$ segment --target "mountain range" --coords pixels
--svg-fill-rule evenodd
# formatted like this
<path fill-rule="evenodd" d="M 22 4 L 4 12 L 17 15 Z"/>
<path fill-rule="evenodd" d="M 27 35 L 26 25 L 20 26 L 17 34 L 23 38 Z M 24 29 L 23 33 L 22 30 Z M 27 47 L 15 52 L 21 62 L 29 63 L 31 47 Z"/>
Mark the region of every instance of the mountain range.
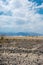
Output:
<path fill-rule="evenodd" d="M 4 36 L 43 36 L 43 34 L 42 34 L 31 32 L 27 33 L 29 32 L 16 32 L 18 33 L 12 32 L 0 32 L 0 37 L 1 35 Z"/>

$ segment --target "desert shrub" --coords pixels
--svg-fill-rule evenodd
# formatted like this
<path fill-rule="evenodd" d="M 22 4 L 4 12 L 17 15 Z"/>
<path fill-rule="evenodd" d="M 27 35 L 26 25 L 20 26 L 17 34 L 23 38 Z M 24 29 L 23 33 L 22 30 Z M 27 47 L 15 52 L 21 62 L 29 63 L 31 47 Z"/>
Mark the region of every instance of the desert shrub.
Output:
<path fill-rule="evenodd" d="M 43 53 L 43 49 L 42 51 L 38 51 L 41 53 Z"/>
<path fill-rule="evenodd" d="M 1 36 L 1 40 L 5 39 L 3 38 L 5 37 Z"/>
<path fill-rule="evenodd" d="M 1 47 L 2 47 L 1 43 L 0 46 Z"/>
<path fill-rule="evenodd" d="M 38 65 L 41 65 L 41 63 L 38 63 Z"/>

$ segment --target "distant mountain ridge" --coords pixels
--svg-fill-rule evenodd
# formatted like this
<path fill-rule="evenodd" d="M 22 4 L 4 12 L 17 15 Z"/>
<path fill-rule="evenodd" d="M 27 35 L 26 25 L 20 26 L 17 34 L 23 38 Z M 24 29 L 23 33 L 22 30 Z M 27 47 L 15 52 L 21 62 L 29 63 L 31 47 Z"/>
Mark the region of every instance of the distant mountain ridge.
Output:
<path fill-rule="evenodd" d="M 2 35 L 7 36 L 43 36 L 43 34 L 42 34 L 31 32 L 27 33 L 29 32 L 16 32 L 18 33 L 12 32 L 0 32 L 0 37 L 1 35 L 4 36 Z"/>

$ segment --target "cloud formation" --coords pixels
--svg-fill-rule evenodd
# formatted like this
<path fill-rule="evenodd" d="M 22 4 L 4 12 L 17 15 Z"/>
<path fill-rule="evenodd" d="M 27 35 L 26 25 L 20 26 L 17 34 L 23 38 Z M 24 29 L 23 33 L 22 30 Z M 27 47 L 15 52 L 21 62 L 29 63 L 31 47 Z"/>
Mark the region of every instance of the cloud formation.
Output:
<path fill-rule="evenodd" d="M 32 32 L 36 32 L 43 33 L 42 29 L 43 27 L 43 14 L 39 14 L 41 13 L 39 11 L 41 7 L 43 10 L 43 2 L 42 4 L 37 6 L 37 4 L 38 3 L 27 0 L 0 0 L 0 30 L 3 31 L 4 30 L 6 32 L 11 32 L 9 31 L 17 32 L 21 31 L 19 32 L 30 32 L 28 31 Z"/>

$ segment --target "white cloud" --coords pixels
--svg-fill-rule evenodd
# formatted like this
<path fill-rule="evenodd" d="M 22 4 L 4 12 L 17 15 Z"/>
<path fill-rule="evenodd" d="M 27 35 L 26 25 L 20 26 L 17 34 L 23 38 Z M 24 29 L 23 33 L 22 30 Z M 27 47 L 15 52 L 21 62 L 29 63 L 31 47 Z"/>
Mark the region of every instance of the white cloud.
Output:
<path fill-rule="evenodd" d="M 37 8 L 43 8 L 43 2 L 42 4 L 36 7 Z"/>
<path fill-rule="evenodd" d="M 25 32 L 28 32 L 31 31 L 31 32 L 39 32 L 39 33 L 43 33 L 43 31 L 40 31 L 43 28 L 43 15 L 40 15 L 40 14 L 36 13 L 36 10 L 37 8 L 42 8 L 43 7 L 43 4 L 39 6 L 37 6 L 37 4 L 36 3 L 33 3 L 27 0 L 7 0 L 8 4 L 6 5 L 2 0 L 0 0 L 0 10 L 4 12 L 4 15 L 0 16 L 0 29 L 5 30 L 7 29 L 8 31 L 15 31 L 15 32 L 18 32 L 18 31 L 25 31 Z M 11 13 L 8 14 L 9 10 Z M 11 16 L 9 16 L 9 14 L 11 14 Z M 6 16 L 5 13 L 6 13 Z M 8 14 L 8 15 L 7 14 Z"/>

